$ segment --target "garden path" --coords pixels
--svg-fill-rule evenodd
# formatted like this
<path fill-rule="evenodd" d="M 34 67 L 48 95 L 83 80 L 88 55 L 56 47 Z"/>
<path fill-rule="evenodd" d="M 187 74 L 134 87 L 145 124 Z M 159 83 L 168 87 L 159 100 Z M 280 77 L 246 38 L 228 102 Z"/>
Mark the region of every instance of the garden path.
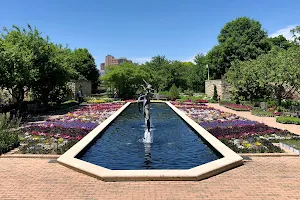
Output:
<path fill-rule="evenodd" d="M 300 135 L 300 125 L 289 124 L 285 124 L 277 123 L 276 121 L 276 117 L 261 117 L 252 115 L 251 112 L 243 111 L 237 111 L 221 106 L 218 104 L 212 103 L 208 103 L 208 106 L 212 107 L 216 109 L 223 110 L 221 111 L 232 113 L 237 115 L 248 119 L 251 120 L 257 121 L 261 123 L 264 123 L 269 126 L 284 130 L 287 130 L 298 135 Z"/>
<path fill-rule="evenodd" d="M 261 200 L 276 199 L 285 200 L 289 199 L 300 200 L 300 195 L 299 191 L 300 185 L 300 157 L 252 157 L 252 161 L 247 161 L 244 165 L 205 180 L 199 181 L 177 181 L 128 182 L 105 182 L 78 172 L 46 159 L 28 158 L 0 158 L 0 199 L 5 200 L 22 199 L 26 200 L 39 199 L 37 200 L 52 199 L 58 200 L 62 199 L 115 200 L 124 200 L 131 199 L 144 200 L 165 199 L 173 200 L 214 199 L 234 199 Z"/>

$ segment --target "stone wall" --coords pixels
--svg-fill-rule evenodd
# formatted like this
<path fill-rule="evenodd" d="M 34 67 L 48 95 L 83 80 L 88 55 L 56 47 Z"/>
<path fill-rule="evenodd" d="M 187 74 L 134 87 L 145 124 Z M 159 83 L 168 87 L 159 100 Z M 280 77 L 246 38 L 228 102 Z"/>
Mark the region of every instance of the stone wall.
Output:
<path fill-rule="evenodd" d="M 214 93 L 214 85 L 216 85 L 218 95 L 222 97 L 223 92 L 222 87 L 222 80 L 220 79 L 216 80 L 206 80 L 205 83 L 205 94 L 209 97 L 213 97 Z"/>
<path fill-rule="evenodd" d="M 205 83 L 205 94 L 210 97 L 213 97 L 214 91 L 214 85 L 216 85 L 217 90 L 217 94 L 219 95 L 221 99 L 230 99 L 231 97 L 231 87 L 227 82 L 222 79 L 219 79 L 215 80 L 206 80 Z"/>
<path fill-rule="evenodd" d="M 82 80 L 78 80 L 74 82 L 69 82 L 68 84 L 70 88 L 72 91 L 74 97 L 76 97 L 76 93 L 81 89 L 83 93 L 84 96 L 91 96 L 92 92 L 92 85 L 90 81 Z"/>

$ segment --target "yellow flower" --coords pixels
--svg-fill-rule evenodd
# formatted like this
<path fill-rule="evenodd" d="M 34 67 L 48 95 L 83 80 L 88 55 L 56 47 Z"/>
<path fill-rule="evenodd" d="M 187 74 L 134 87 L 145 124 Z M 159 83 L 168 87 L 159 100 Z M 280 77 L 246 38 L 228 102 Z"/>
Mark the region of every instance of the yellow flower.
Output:
<path fill-rule="evenodd" d="M 244 143 L 243 146 L 247 148 L 250 148 L 251 146 L 251 144 L 249 143 Z"/>
<path fill-rule="evenodd" d="M 257 146 L 261 146 L 261 142 L 255 142 L 256 147 Z"/>
<path fill-rule="evenodd" d="M 59 138 L 58 141 L 59 144 L 63 142 L 64 141 L 63 138 Z"/>

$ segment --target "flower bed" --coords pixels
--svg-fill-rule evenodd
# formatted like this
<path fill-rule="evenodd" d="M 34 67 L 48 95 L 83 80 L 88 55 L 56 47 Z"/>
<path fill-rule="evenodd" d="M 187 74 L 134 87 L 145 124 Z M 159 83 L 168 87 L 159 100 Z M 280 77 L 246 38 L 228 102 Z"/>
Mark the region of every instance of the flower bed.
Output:
<path fill-rule="evenodd" d="M 270 127 L 264 124 L 253 121 L 247 120 L 233 114 L 220 111 L 220 110 L 205 106 L 200 106 L 196 104 L 184 104 L 172 103 L 179 109 L 190 117 L 213 135 L 219 139 L 231 149 L 238 153 L 259 153 L 284 152 L 278 147 L 273 145 L 272 143 L 281 140 L 287 141 L 291 139 L 300 139 L 300 136 L 291 133 L 287 131 L 283 131 L 279 129 Z"/>
<path fill-rule="evenodd" d="M 213 135 L 219 139 L 223 138 L 227 139 L 236 138 L 243 138 L 250 135 L 252 136 L 259 135 L 264 135 L 268 134 L 277 133 L 281 132 L 283 130 L 281 130 L 267 126 L 267 125 L 259 123 L 259 124 L 250 125 L 238 126 L 240 125 L 228 127 L 218 127 L 210 129 L 207 130 Z"/>
<path fill-rule="evenodd" d="M 216 120 L 218 121 L 205 122 L 201 122 L 200 125 L 204 128 L 208 130 L 211 129 L 219 127 L 228 127 L 226 128 L 237 126 L 241 126 L 254 125 L 259 123 L 255 121 L 245 120 L 236 120 L 226 121 Z"/>
<path fill-rule="evenodd" d="M 227 108 L 237 111 L 248 111 L 252 110 L 252 107 L 250 106 L 240 104 L 228 103 L 224 103 L 220 104 Z"/>
<path fill-rule="evenodd" d="M 54 154 L 62 154 L 71 147 L 78 141 L 82 139 L 82 138 L 106 119 L 122 106 L 125 104 L 123 103 L 105 103 L 101 104 L 97 104 L 84 107 L 75 111 L 58 117 L 54 119 L 50 119 L 44 122 L 27 126 L 22 129 L 22 133 L 20 139 L 23 144 L 20 148 L 20 153 L 31 153 Z"/>

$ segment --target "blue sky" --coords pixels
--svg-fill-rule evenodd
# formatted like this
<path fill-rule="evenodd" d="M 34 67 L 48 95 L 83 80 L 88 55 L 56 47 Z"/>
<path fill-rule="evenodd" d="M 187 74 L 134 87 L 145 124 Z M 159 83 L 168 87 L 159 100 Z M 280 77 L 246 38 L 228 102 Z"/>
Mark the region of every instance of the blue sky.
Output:
<path fill-rule="evenodd" d="M 286 2 L 279 0 L 208 0 L 204 1 L 200 0 L 87 0 L 53 0 L 49 1 L 37 0 L 14 0 L 12 1 L 1 1 L 0 26 L 10 27 L 13 25 L 24 26 L 28 23 L 36 27 L 44 34 L 49 36 L 55 43 L 68 44 L 72 48 L 88 48 L 96 60 L 97 66 L 104 61 L 104 57 L 108 54 L 118 57 L 126 57 L 136 62 L 143 62 L 158 54 L 163 55 L 172 60 L 192 60 L 196 54 L 208 52 L 217 42 L 217 36 L 224 25 L 237 17 L 246 16 L 260 21 L 268 34 L 273 36 L 282 34 L 290 38 L 289 29 L 300 24 L 300 17 L 299 13 L 300 5 L 300 0 L 290 0 Z"/>

